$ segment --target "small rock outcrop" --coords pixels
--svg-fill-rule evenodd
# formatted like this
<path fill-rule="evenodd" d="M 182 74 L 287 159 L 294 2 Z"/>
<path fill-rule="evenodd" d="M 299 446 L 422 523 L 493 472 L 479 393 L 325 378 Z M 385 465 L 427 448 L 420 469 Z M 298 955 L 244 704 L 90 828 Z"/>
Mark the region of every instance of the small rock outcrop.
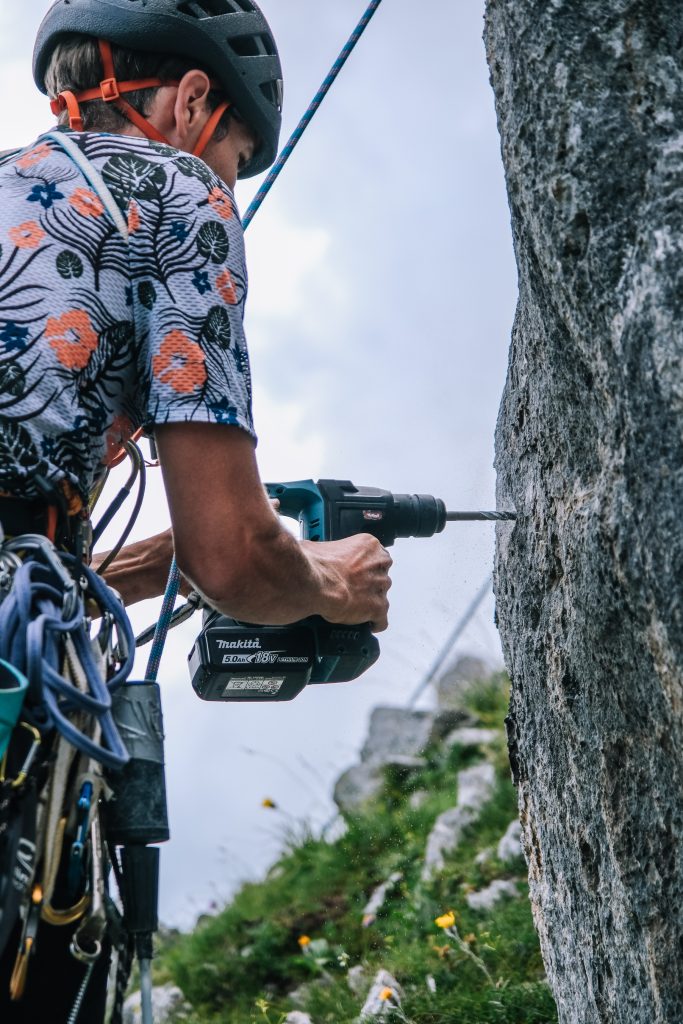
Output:
<path fill-rule="evenodd" d="M 386 706 L 373 709 L 370 720 L 368 735 L 361 751 L 361 761 L 370 764 L 384 763 L 397 757 L 419 757 L 433 744 L 439 742 L 456 726 L 470 720 L 470 715 L 461 708 L 442 712 L 417 711 L 403 708 Z"/>
<path fill-rule="evenodd" d="M 508 898 L 516 898 L 519 894 L 516 886 L 513 881 L 497 879 L 484 889 L 466 894 L 466 901 L 469 907 L 474 910 L 489 910 L 497 903 L 503 899 Z"/>
<path fill-rule="evenodd" d="M 516 818 L 510 824 L 498 844 L 496 852 L 498 859 L 505 864 L 512 863 L 523 858 L 523 852 L 521 844 L 521 840 L 522 830 L 520 821 Z"/>
<path fill-rule="evenodd" d="M 482 763 L 459 772 L 457 776 L 458 798 L 456 807 L 443 813 L 438 817 L 428 838 L 422 875 L 422 881 L 428 881 L 445 866 L 445 855 L 455 849 L 459 844 L 465 829 L 476 821 L 485 805 L 493 794 L 495 786 L 495 772 L 493 766 L 487 763 Z"/>
<path fill-rule="evenodd" d="M 363 912 L 362 923 L 364 927 L 370 927 L 376 920 L 378 914 L 384 905 L 388 896 L 403 878 L 403 872 L 393 872 L 387 880 L 375 889 Z"/>
<path fill-rule="evenodd" d="M 397 755 L 378 762 L 364 763 L 356 765 L 344 772 L 336 782 L 333 793 L 333 799 L 343 813 L 352 814 L 360 810 L 367 801 L 379 795 L 384 785 L 387 772 L 392 772 L 399 780 L 406 780 L 414 773 L 424 768 L 427 764 L 423 759 L 406 755 Z"/>
<path fill-rule="evenodd" d="M 403 995 L 402 989 L 394 977 L 387 970 L 380 970 L 376 975 L 358 1019 L 359 1024 L 369 1021 L 386 1019 L 393 1015 L 393 1011 L 399 1006 Z"/>
<path fill-rule="evenodd" d="M 499 741 L 502 735 L 500 730 L 474 727 L 461 727 L 450 732 L 444 741 L 444 746 L 449 749 L 455 746 L 470 747 L 488 746 Z"/>
<path fill-rule="evenodd" d="M 189 1019 L 190 1009 L 181 990 L 172 984 L 168 984 L 163 986 L 155 987 L 152 992 L 153 1017 L 155 1024 L 178 1024 Z M 125 1001 L 123 1011 L 123 1024 L 142 1024 L 141 993 L 137 991 L 130 995 Z"/>
<path fill-rule="evenodd" d="M 476 657 L 468 655 L 463 655 L 458 658 L 451 667 L 440 677 L 437 683 L 437 699 L 438 707 L 445 710 L 462 708 L 467 697 L 481 682 L 489 677 L 491 673 L 490 667 L 482 660 Z"/>
<path fill-rule="evenodd" d="M 313 1024 L 312 1019 L 308 1013 L 297 1011 L 293 1011 L 286 1016 L 283 1024 Z"/>

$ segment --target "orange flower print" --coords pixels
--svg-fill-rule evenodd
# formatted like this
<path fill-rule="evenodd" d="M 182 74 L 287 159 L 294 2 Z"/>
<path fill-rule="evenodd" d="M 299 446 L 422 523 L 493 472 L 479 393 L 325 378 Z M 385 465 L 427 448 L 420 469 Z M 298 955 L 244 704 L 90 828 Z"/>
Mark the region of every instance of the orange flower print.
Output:
<path fill-rule="evenodd" d="M 92 325 L 90 318 L 85 310 L 71 310 L 58 317 L 49 317 L 44 331 L 51 347 L 62 365 L 70 369 L 81 370 L 86 366 L 98 343 L 98 336 Z"/>
<path fill-rule="evenodd" d="M 141 221 L 139 208 L 135 201 L 131 201 L 128 210 L 128 229 L 131 234 L 135 233 L 140 227 Z"/>
<path fill-rule="evenodd" d="M 216 278 L 216 289 L 220 295 L 227 304 L 234 305 L 238 304 L 238 298 L 235 286 L 230 272 L 226 269 Z"/>
<path fill-rule="evenodd" d="M 76 189 L 69 199 L 69 203 L 76 209 L 78 213 L 85 217 L 93 217 L 98 218 L 102 216 L 104 212 L 104 205 L 98 196 L 92 191 L 83 187 Z"/>
<path fill-rule="evenodd" d="M 216 213 L 224 220 L 230 220 L 233 216 L 233 208 L 231 200 L 225 192 L 220 187 L 214 187 L 208 197 L 208 202 Z"/>
<path fill-rule="evenodd" d="M 51 152 L 51 148 L 47 143 L 42 143 L 30 150 L 17 160 L 17 166 L 22 169 L 29 169 L 49 156 Z"/>
<path fill-rule="evenodd" d="M 106 433 L 105 437 L 106 451 L 102 461 L 106 465 L 111 465 L 118 457 L 121 453 L 122 445 L 131 438 L 134 432 L 134 427 L 129 418 L 124 415 L 118 415 L 113 420 Z"/>
<path fill-rule="evenodd" d="M 204 353 L 200 346 L 192 341 L 180 330 L 173 330 L 163 339 L 159 352 L 152 360 L 152 369 L 155 376 L 161 383 L 167 384 L 175 391 L 181 394 L 187 394 L 204 384 L 207 378 Z"/>
<path fill-rule="evenodd" d="M 9 229 L 8 234 L 10 239 L 17 248 L 35 249 L 47 235 L 35 221 L 27 221 L 16 227 Z"/>

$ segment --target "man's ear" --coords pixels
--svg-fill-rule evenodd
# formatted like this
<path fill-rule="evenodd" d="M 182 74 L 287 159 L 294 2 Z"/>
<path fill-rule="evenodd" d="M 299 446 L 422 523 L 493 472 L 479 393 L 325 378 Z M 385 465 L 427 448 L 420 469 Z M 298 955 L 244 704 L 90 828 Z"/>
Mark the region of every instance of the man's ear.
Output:
<path fill-rule="evenodd" d="M 189 133 L 199 130 L 203 127 L 203 119 L 209 114 L 207 102 L 211 86 L 208 75 L 203 71 L 196 69 L 186 73 L 180 81 L 176 98 L 174 113 L 176 130 L 181 138 L 187 137 Z"/>

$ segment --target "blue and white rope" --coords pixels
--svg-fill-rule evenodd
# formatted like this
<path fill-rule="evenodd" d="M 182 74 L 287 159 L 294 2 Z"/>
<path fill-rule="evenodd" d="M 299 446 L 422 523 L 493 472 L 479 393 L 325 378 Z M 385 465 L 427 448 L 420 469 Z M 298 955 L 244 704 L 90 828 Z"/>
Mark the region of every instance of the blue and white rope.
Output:
<path fill-rule="evenodd" d="M 383 0 L 372 0 L 308 108 L 298 125 L 290 137 L 273 167 L 243 217 L 243 224 L 245 231 L 278 177 L 323 101 L 366 29 Z"/>

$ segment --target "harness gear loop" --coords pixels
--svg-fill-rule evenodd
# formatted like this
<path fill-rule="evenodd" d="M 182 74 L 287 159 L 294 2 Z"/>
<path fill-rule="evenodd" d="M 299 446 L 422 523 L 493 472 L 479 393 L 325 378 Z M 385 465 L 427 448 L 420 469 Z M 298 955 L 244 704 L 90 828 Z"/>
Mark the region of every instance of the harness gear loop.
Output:
<path fill-rule="evenodd" d="M 104 76 L 98 87 L 85 90 L 76 94 L 68 90 L 61 92 L 51 102 L 51 110 L 57 117 L 66 109 L 69 116 L 69 128 L 80 133 L 85 129 L 80 103 L 96 100 L 114 104 L 126 119 L 136 127 L 150 140 L 167 145 L 171 145 L 166 137 L 128 102 L 123 98 L 122 94 L 150 88 L 178 87 L 180 82 L 176 80 L 164 80 L 160 78 L 149 78 L 122 82 L 118 81 L 114 65 L 112 46 L 108 40 L 98 39 L 98 45 L 103 67 Z M 232 104 L 225 100 L 211 115 L 191 155 L 200 157 L 211 140 L 224 113 Z M 212 79 L 210 83 L 212 89 L 221 89 L 221 84 Z"/>

